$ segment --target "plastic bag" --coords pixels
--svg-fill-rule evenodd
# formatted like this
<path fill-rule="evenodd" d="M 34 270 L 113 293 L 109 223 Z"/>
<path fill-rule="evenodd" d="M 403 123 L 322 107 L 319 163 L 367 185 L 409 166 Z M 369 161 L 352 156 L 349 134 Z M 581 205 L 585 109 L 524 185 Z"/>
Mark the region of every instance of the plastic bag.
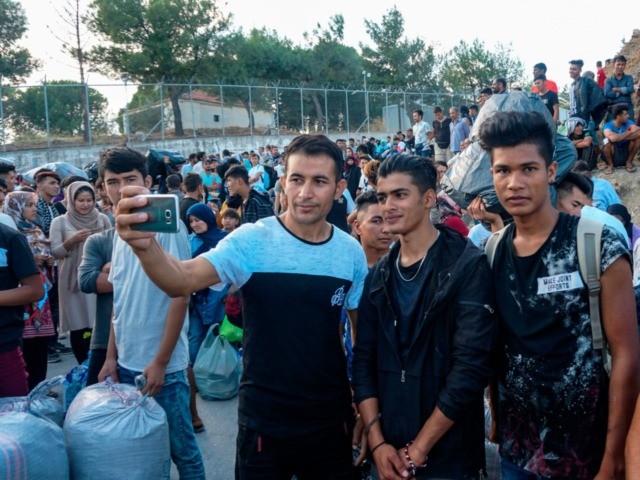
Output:
<path fill-rule="evenodd" d="M 214 332 L 215 324 L 209 330 L 197 356 L 193 369 L 196 383 L 199 393 L 203 399 L 230 399 L 238 394 L 242 367 L 236 351 L 230 344 L 226 337 L 222 335 L 215 337 Z"/>
<path fill-rule="evenodd" d="M 69 480 L 69 466 L 63 430 L 49 420 L 38 417 L 28 413 L 16 412 L 8 412 L 0 414 L 0 478 L 20 480 Z"/>
<path fill-rule="evenodd" d="M 232 324 L 226 316 L 225 316 L 218 332 L 220 336 L 224 336 L 231 343 L 241 343 L 243 336 L 243 329 L 236 326 Z"/>
<path fill-rule="evenodd" d="M 66 412 L 77 395 L 86 385 L 88 373 L 88 366 L 84 364 L 75 367 L 67 374 L 63 384 L 63 401 L 64 411 Z"/>
<path fill-rule="evenodd" d="M 23 174 L 23 178 L 32 184 L 35 183 L 35 174 L 41 170 L 49 170 L 53 171 L 60 176 L 61 180 L 71 176 L 79 176 L 87 180 L 89 177 L 87 173 L 82 169 L 74 166 L 66 162 L 51 162 L 53 163 L 48 163 L 29 170 Z"/>
<path fill-rule="evenodd" d="M 64 426 L 64 431 L 68 451 L 71 475 L 74 480 L 91 480 L 123 478 L 130 480 L 169 479 L 171 461 L 170 456 L 168 423 L 163 408 L 153 399 L 141 394 L 134 386 L 126 384 L 115 384 L 108 380 L 83 389 L 78 394 L 68 410 Z"/>
<path fill-rule="evenodd" d="M 487 211 L 495 213 L 503 213 L 504 209 L 499 201 L 494 188 L 489 154 L 479 145 L 479 131 L 482 123 L 499 111 L 516 111 L 531 112 L 535 111 L 542 114 L 546 119 L 553 134 L 555 148 L 553 158 L 559 165 L 554 186 L 559 184 L 574 165 L 577 158 L 577 153 L 570 140 L 566 136 L 556 134 L 556 127 L 549 112 L 537 95 L 520 92 L 513 92 L 506 95 L 494 95 L 486 103 L 481 110 L 471 132 L 471 144 L 462 152 L 455 157 L 455 161 L 445 174 L 441 182 L 444 192 L 448 195 L 462 208 L 466 208 L 477 195 L 482 197 Z M 555 187 L 551 188 L 552 203 L 555 203 Z"/>
<path fill-rule="evenodd" d="M 62 384 L 64 376 L 57 376 L 51 379 L 39 383 L 26 397 L 14 397 L 0 398 L 0 415 L 9 412 L 14 412 L 29 413 L 37 417 L 50 420 L 61 428 L 64 421 L 63 405 L 58 400 L 48 395 L 50 391 Z"/>

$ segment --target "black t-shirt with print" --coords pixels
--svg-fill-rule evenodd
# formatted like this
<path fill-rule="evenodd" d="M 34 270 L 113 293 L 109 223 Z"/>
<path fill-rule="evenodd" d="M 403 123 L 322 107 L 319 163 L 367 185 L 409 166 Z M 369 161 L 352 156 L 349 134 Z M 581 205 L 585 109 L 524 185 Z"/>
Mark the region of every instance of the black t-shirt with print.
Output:
<path fill-rule="evenodd" d="M 18 287 L 21 280 L 30 276 L 39 274 L 39 270 L 35 264 L 32 253 L 29 247 L 25 236 L 12 228 L 0 224 L 0 291 L 10 290 Z M 22 335 L 24 324 L 23 314 L 25 306 L 0 306 L 0 353 L 12 350 L 19 346 L 19 341 Z"/>
<path fill-rule="evenodd" d="M 449 147 L 450 141 L 450 130 L 451 118 L 447 117 L 440 121 L 436 119 L 432 122 L 435 137 L 435 141 L 439 148 L 445 149 Z"/>
<path fill-rule="evenodd" d="M 577 233 L 578 217 L 560 213 L 558 221 L 549 238 L 533 256 L 518 257 L 513 246 L 514 225 L 510 226 L 496 251 L 493 269 L 497 304 L 501 327 L 502 345 L 499 379 L 500 404 L 499 411 L 500 454 L 507 460 L 537 475 L 554 478 L 591 479 L 597 472 L 602 458 L 606 433 L 608 383 L 603 369 L 601 353 L 592 349 L 592 340 L 587 289 L 580 276 L 577 253 Z M 603 273 L 619 256 L 629 256 L 623 237 L 611 229 L 604 227 L 601 245 L 601 269 Z"/>
<path fill-rule="evenodd" d="M 554 113 L 553 106 L 559 103 L 558 95 L 550 90 L 543 95 L 540 95 L 540 98 L 549 111 L 552 117 Z"/>

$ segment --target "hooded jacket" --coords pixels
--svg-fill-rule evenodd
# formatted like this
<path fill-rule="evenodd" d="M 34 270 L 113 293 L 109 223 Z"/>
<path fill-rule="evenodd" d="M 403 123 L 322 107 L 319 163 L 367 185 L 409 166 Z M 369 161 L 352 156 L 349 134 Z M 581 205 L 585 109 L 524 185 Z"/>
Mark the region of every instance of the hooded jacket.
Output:
<path fill-rule="evenodd" d="M 373 268 L 366 281 L 358 313 L 357 342 L 355 346 L 353 368 L 355 399 L 357 404 L 369 398 L 378 398 L 382 416 L 380 422 L 385 441 L 399 448 L 415 438 L 437 406 L 447 418 L 455 422 L 428 454 L 428 466 L 417 473 L 444 478 L 476 478 L 485 465 L 484 438 L 484 412 L 483 391 L 493 373 L 493 357 L 497 336 L 497 323 L 492 306 L 490 269 L 483 253 L 470 242 L 445 226 L 436 226 L 440 231 L 444 241 L 438 255 L 429 260 L 435 263 L 430 283 L 425 290 L 425 298 L 420 309 L 414 339 L 403 363 L 394 326 L 397 317 L 391 298 L 391 270 L 400 250 L 399 244 Z"/>

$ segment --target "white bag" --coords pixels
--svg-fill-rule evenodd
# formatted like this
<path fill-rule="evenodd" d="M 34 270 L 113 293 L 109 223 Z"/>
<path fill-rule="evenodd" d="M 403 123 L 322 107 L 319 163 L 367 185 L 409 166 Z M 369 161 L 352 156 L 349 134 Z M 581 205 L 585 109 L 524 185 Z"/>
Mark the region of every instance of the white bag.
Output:
<path fill-rule="evenodd" d="M 171 465 L 168 424 L 164 410 L 154 399 L 140 393 L 134 386 L 126 384 L 116 384 L 108 380 L 81 390 L 69 407 L 64 425 L 71 475 L 74 480 L 93 480 L 125 478 L 129 480 L 169 479 Z"/>
<path fill-rule="evenodd" d="M 7 412 L 16 412 L 29 413 L 38 417 L 51 420 L 61 428 L 64 420 L 64 415 L 62 403 L 54 398 L 48 395 L 50 391 L 62 384 L 64 380 L 64 376 L 57 376 L 51 379 L 39 383 L 26 397 L 8 397 L 0 399 L 0 414 Z"/>
<path fill-rule="evenodd" d="M 216 337 L 213 332 L 216 325 L 212 325 L 207 334 L 198 353 L 193 369 L 197 388 L 200 395 L 203 399 L 229 399 L 234 397 L 238 394 L 242 369 L 242 364 L 235 349 L 228 341 L 224 335 Z"/>

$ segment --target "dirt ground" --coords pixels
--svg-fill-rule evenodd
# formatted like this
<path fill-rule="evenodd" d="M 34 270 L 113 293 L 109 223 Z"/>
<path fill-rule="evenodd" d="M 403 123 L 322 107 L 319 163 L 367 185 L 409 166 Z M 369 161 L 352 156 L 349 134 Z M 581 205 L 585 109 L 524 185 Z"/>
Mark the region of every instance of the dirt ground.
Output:
<path fill-rule="evenodd" d="M 637 155 L 635 159 L 635 164 L 638 168 L 635 173 L 628 173 L 624 167 L 616 168 L 613 174 L 608 175 L 604 173 L 605 168 L 605 164 L 600 161 L 598 170 L 593 171 L 594 176 L 609 181 L 615 188 L 622 202 L 627 208 L 631 214 L 633 223 L 636 224 L 640 223 L 640 159 Z"/>

